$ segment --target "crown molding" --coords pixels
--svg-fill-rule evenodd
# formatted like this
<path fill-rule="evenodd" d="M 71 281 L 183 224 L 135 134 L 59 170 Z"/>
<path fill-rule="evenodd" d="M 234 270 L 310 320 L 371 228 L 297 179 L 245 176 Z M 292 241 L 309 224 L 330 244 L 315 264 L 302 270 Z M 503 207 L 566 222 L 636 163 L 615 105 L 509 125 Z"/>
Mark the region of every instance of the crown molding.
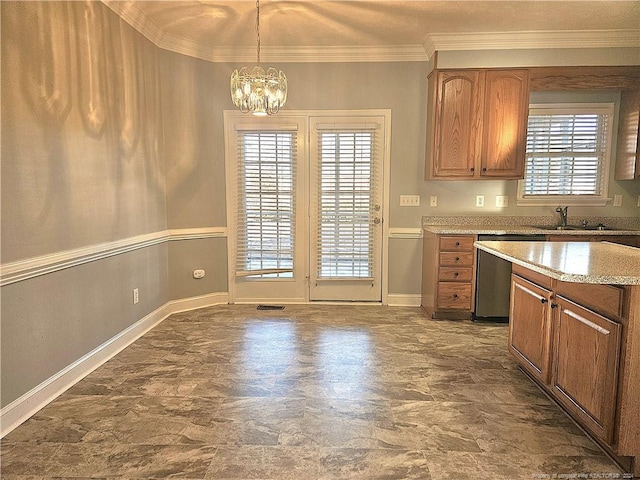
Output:
<path fill-rule="evenodd" d="M 261 62 L 304 63 L 355 62 L 404 62 L 427 61 L 427 57 L 423 47 L 419 45 L 402 45 L 398 46 L 344 46 L 310 47 L 306 46 L 294 47 L 261 47 Z M 256 52 L 254 47 L 246 48 L 213 47 L 209 58 L 203 58 L 215 62 L 241 62 L 256 63 Z"/>
<path fill-rule="evenodd" d="M 424 48 L 427 56 L 430 60 L 435 51 L 495 50 L 500 49 L 508 50 L 527 49 L 607 48 L 636 48 L 640 46 L 640 30 L 581 30 L 579 31 L 532 31 L 510 32 L 458 33 L 436 33 L 428 35 L 424 43 Z"/>
<path fill-rule="evenodd" d="M 116 0 L 101 0 L 103 3 L 123 20 L 157 46 L 159 46 L 163 36 L 162 29 L 149 18 L 139 7 L 136 3 L 131 1 L 127 2 Z"/>

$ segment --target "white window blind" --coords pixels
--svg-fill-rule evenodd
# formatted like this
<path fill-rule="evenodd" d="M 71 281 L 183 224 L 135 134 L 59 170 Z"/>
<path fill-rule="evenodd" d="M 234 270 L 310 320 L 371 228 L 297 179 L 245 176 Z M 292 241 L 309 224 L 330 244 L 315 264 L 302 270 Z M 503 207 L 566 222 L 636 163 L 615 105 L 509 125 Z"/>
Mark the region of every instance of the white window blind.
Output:
<path fill-rule="evenodd" d="M 317 131 L 319 149 L 318 176 L 317 223 L 317 265 L 318 279 L 368 279 L 373 277 L 374 261 L 374 229 L 372 212 L 376 209 L 375 174 L 374 163 L 376 128 L 333 131 L 321 125 Z"/>
<path fill-rule="evenodd" d="M 238 147 L 238 194 L 236 275 L 243 277 L 266 278 L 289 278 L 293 277 L 295 200 L 294 187 L 295 183 L 296 147 L 297 131 L 237 131 Z"/>
<path fill-rule="evenodd" d="M 521 184 L 521 198 L 541 198 L 558 199 L 564 197 L 606 197 L 607 179 L 613 111 L 613 104 L 581 105 L 530 105 L 527 136 L 525 176 Z"/>

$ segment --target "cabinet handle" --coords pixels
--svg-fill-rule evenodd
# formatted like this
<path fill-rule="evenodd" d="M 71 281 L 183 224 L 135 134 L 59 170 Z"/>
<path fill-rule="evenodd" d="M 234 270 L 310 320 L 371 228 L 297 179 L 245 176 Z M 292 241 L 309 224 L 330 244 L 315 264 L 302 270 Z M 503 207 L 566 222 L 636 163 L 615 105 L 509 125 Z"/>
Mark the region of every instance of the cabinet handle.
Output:
<path fill-rule="evenodd" d="M 558 305 L 554 303 L 552 303 L 551 302 L 550 307 L 553 309 L 557 308 Z"/>
<path fill-rule="evenodd" d="M 454 274 L 455 277 L 458 277 L 459 275 L 458 271 L 457 273 L 456 271 Z"/>
<path fill-rule="evenodd" d="M 474 172 L 475 170 L 474 166 L 473 168 L 472 166 L 470 169 L 470 172 Z"/>
<path fill-rule="evenodd" d="M 454 299 L 459 297 L 458 296 L 457 294 L 453 294 L 453 297 Z"/>
<path fill-rule="evenodd" d="M 460 246 L 460 242 L 456 242 L 455 245 L 456 246 Z"/>
<path fill-rule="evenodd" d="M 483 172 L 486 172 L 487 170 L 486 166 L 485 168 L 484 166 L 482 169 Z"/>
<path fill-rule="evenodd" d="M 456 262 L 460 260 L 460 257 L 455 257 L 455 260 Z"/>
<path fill-rule="evenodd" d="M 543 298 L 540 299 L 540 300 L 542 304 L 543 304 L 547 303 L 547 299 Z"/>

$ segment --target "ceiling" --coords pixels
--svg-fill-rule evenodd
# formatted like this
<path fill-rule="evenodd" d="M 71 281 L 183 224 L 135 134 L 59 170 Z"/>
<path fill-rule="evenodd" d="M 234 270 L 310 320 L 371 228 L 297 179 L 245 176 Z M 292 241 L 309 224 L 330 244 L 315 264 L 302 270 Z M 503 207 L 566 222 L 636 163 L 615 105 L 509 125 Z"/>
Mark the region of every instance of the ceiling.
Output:
<path fill-rule="evenodd" d="M 402 58 L 414 56 L 430 57 L 434 50 L 451 49 L 509 48 L 617 46 L 640 47 L 640 1 L 545 1 L 541 0 L 503 1 L 431 1 L 359 0 L 341 1 L 319 0 L 260 0 L 260 25 L 262 52 L 264 60 L 305 61 L 321 61 L 326 57 L 350 55 L 356 59 L 382 53 Z M 256 57 L 256 1 L 233 0 L 229 1 L 194 0 L 166 1 L 126 1 L 102 0 L 108 6 L 161 47 L 215 61 L 225 61 Z"/>

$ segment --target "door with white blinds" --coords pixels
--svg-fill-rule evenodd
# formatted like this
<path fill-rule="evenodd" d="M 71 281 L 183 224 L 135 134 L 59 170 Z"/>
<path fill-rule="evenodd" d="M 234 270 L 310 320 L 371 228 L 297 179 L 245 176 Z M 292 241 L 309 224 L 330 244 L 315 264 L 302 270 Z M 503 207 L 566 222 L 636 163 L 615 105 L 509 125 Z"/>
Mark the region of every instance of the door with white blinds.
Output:
<path fill-rule="evenodd" d="M 312 117 L 310 121 L 310 273 L 309 300 L 368 301 L 381 301 L 382 187 L 382 174 L 384 137 L 383 118 L 379 117 L 334 118 Z"/>
<path fill-rule="evenodd" d="M 227 130 L 227 185 L 233 197 L 227 199 L 236 205 L 229 209 L 230 245 L 230 295 L 235 302 L 281 302 L 304 301 L 307 297 L 306 267 L 307 257 L 304 246 L 307 241 L 303 184 L 305 177 L 304 150 L 305 119 L 281 117 L 276 122 L 251 118 L 234 122 L 234 128 Z"/>

